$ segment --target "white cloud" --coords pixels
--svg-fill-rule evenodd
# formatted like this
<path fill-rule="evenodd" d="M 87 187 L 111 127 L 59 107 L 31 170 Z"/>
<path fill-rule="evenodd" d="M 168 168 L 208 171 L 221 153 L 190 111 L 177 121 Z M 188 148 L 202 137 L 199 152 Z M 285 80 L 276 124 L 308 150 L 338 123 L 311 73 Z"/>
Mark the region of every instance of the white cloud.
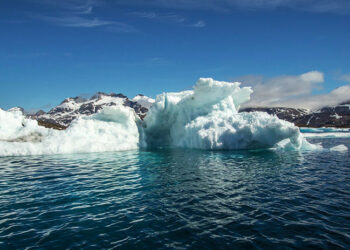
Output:
<path fill-rule="evenodd" d="M 322 72 L 316 71 L 313 71 L 305 73 L 301 75 L 300 74 L 300 79 L 306 82 L 315 83 L 320 83 L 324 82 L 324 74 Z"/>
<path fill-rule="evenodd" d="M 143 12 L 135 11 L 137 12 L 132 12 L 131 14 L 138 17 L 142 18 L 153 19 L 157 18 L 160 16 L 157 13 L 153 12 Z"/>
<path fill-rule="evenodd" d="M 101 20 L 97 18 L 85 18 L 77 16 L 62 16 L 58 17 L 48 16 L 38 16 L 38 18 L 44 21 L 47 21 L 59 26 L 72 27 L 78 27 L 89 28 L 102 26 L 111 25 L 115 23 L 111 21 Z"/>
<path fill-rule="evenodd" d="M 324 73 L 317 71 L 313 71 L 295 76 L 282 76 L 266 79 L 260 76 L 247 76 L 237 79 L 238 81 L 242 81 L 244 85 L 252 86 L 254 91 L 250 102 L 244 105 L 252 107 L 256 106 L 265 107 L 290 107 L 315 109 L 329 105 L 335 105 L 350 100 L 350 85 L 346 85 L 338 88 L 327 94 L 312 95 L 313 90 L 322 88 L 322 83 L 324 83 Z"/>
<path fill-rule="evenodd" d="M 105 4 L 104 0 L 96 1 L 98 0 L 64 0 L 60 1 L 46 0 L 30 0 L 47 7 L 47 14 L 39 13 L 33 13 L 29 15 L 32 18 L 47 22 L 59 26 L 77 28 L 89 28 L 104 27 L 105 31 L 115 32 L 132 33 L 137 31 L 133 26 L 126 23 L 109 20 L 103 18 L 93 17 L 93 13 L 94 7 L 101 6 Z"/>
<path fill-rule="evenodd" d="M 155 7 L 159 9 L 181 9 L 204 10 L 227 12 L 231 12 L 236 10 L 253 11 L 272 11 L 278 9 L 288 9 L 297 11 L 323 13 L 350 14 L 350 0 L 115 0 L 111 1 L 107 0 L 36 0 L 27 0 L 29 1 L 41 4 L 49 5 L 63 9 L 78 15 L 91 14 L 95 7 L 107 7 L 112 8 L 118 5 L 130 6 L 136 8 L 143 9 Z M 155 18 L 157 13 L 149 14 L 153 12 L 145 12 L 145 18 Z"/>
<path fill-rule="evenodd" d="M 339 79 L 339 80 L 347 82 L 350 82 L 350 75 L 348 74 L 344 74 L 340 76 Z"/>
<path fill-rule="evenodd" d="M 98 0 L 100 1 L 94 0 L 62 0 L 58 1 L 54 0 L 28 0 L 30 1 L 37 4 L 43 5 L 50 8 L 50 7 L 56 10 L 63 10 L 68 12 L 71 14 L 75 13 L 74 14 L 78 15 L 83 14 L 91 14 L 93 10 L 94 7 L 99 6 L 103 3 L 103 0 Z"/>
<path fill-rule="evenodd" d="M 200 20 L 199 21 L 189 26 L 191 26 L 197 28 L 202 28 L 206 26 L 206 23 L 204 21 Z"/>
<path fill-rule="evenodd" d="M 138 31 L 133 26 L 126 23 L 106 20 L 100 19 L 96 17 L 92 18 L 78 15 L 72 15 L 50 16 L 34 14 L 30 16 L 33 18 L 59 26 L 75 28 L 92 28 L 103 27 L 107 31 L 113 32 L 128 33 L 133 33 Z"/>
<path fill-rule="evenodd" d="M 296 98 L 295 99 L 287 100 L 282 103 L 285 107 L 289 106 L 290 107 L 298 107 L 303 108 L 316 109 L 327 106 L 332 106 L 345 102 L 350 101 L 350 85 L 345 85 L 335 89 L 329 93 L 325 94 L 308 96 Z"/>
<path fill-rule="evenodd" d="M 206 26 L 206 24 L 204 21 L 200 20 L 194 23 L 190 23 L 187 19 L 187 18 L 181 15 L 172 13 L 166 13 L 146 12 L 140 12 L 136 11 L 138 12 L 132 12 L 131 14 L 134 16 L 141 18 L 166 21 L 167 22 L 169 22 L 181 24 L 185 26 L 197 28 L 201 28 Z"/>

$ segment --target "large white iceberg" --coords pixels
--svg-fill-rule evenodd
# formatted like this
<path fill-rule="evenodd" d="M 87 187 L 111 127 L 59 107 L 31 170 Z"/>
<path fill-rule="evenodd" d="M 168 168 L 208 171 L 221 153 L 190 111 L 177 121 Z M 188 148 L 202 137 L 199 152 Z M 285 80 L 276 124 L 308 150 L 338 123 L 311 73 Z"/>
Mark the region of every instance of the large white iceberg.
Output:
<path fill-rule="evenodd" d="M 174 147 L 218 150 L 225 149 L 244 149 L 277 148 L 299 149 L 304 147 L 313 148 L 303 137 L 298 128 L 292 124 L 262 112 L 244 113 L 237 113 L 241 104 L 248 101 L 252 92 L 251 88 L 247 87 L 241 88 L 238 82 L 233 83 L 216 81 L 210 78 L 200 78 L 193 90 L 176 93 L 165 93 L 158 95 L 151 107 L 144 121 L 140 120 L 132 108 L 121 106 L 107 107 L 95 115 L 77 118 L 65 131 L 49 129 L 38 126 L 37 122 L 26 118 L 19 112 L 7 112 L 0 109 L 0 156 L 15 155 L 44 154 L 78 153 L 128 150 L 143 147 Z"/>

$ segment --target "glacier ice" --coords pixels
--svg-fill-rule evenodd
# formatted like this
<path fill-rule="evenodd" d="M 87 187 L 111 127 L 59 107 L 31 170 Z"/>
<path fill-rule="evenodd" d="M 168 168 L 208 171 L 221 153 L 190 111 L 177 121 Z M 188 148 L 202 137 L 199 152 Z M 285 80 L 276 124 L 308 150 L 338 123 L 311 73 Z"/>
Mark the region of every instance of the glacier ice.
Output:
<path fill-rule="evenodd" d="M 262 112 L 238 113 L 240 105 L 248 101 L 253 90 L 248 87 L 240 87 L 240 83 L 221 82 L 208 78 L 200 78 L 192 90 L 175 93 L 165 93 L 158 95 L 155 101 L 139 97 L 137 101 L 148 101 L 150 110 L 143 121 L 139 119 L 132 108 L 121 105 L 106 107 L 94 115 L 78 117 L 65 131 L 49 129 L 38 126 L 37 121 L 26 119 L 21 112 L 7 112 L 0 109 L 0 156 L 15 155 L 76 153 L 128 150 L 143 147 L 173 147 L 207 149 L 215 150 L 275 148 L 292 149 L 314 149 L 318 147 L 307 142 L 296 126 L 288 122 Z"/>

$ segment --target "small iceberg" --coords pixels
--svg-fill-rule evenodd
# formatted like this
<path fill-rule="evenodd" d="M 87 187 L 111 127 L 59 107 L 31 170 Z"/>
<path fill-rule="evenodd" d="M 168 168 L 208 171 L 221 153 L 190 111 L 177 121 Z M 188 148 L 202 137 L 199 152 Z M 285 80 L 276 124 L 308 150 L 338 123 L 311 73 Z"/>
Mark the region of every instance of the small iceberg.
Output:
<path fill-rule="evenodd" d="M 332 151 L 344 152 L 348 151 L 348 149 L 345 145 L 341 144 L 339 145 L 338 145 L 329 149 Z"/>

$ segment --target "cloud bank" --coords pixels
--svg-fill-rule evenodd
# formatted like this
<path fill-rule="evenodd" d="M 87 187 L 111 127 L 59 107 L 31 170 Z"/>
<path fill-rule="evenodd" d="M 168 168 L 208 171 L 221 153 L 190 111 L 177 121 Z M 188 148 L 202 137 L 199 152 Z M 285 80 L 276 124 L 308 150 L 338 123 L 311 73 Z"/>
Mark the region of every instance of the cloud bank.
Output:
<path fill-rule="evenodd" d="M 329 93 L 325 94 L 320 94 L 314 95 L 312 91 L 321 89 L 324 82 L 324 73 L 317 71 L 311 71 L 300 75 L 292 76 L 280 76 L 266 79 L 266 78 L 259 76 L 247 76 L 236 79 L 247 86 L 252 86 L 254 91 L 252 95 L 251 101 L 245 104 L 244 107 L 289 107 L 300 108 L 317 109 L 326 106 L 332 106 L 350 100 L 350 85 L 345 85 L 335 89 Z"/>

